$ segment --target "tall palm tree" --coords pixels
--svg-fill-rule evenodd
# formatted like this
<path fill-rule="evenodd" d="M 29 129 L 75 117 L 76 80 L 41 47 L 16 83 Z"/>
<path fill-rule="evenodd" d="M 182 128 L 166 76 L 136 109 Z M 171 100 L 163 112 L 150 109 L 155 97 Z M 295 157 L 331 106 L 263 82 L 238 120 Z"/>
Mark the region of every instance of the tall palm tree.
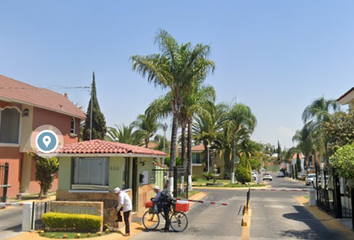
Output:
<path fill-rule="evenodd" d="M 144 141 L 146 149 L 147 149 L 151 138 L 154 136 L 158 129 L 162 127 L 161 123 L 157 122 L 157 118 L 151 115 L 141 114 L 140 114 L 135 121 L 131 123 L 131 126 L 137 129 L 136 134 L 141 137 Z"/>
<path fill-rule="evenodd" d="M 131 125 L 127 126 L 123 124 L 122 125 L 122 126 L 115 125 L 115 127 L 109 127 L 107 133 L 105 137 L 105 140 L 109 141 L 116 142 L 124 143 L 134 145 L 140 145 L 142 141 L 141 137 L 138 135 L 136 131 L 134 131 L 134 126 Z"/>
<path fill-rule="evenodd" d="M 317 144 L 317 148 L 316 150 L 320 153 L 324 153 L 327 159 L 328 155 L 328 141 L 325 135 L 324 130 L 325 124 L 331 121 L 332 117 L 332 113 L 340 110 L 340 106 L 335 100 L 331 99 L 327 100 L 323 96 L 314 100 L 310 105 L 306 107 L 302 115 L 303 121 L 307 128 L 310 132 L 312 139 L 316 139 Z"/>
<path fill-rule="evenodd" d="M 230 128 L 232 136 L 232 163 L 233 161 L 231 168 L 231 182 L 234 183 L 234 164 L 236 157 L 236 139 L 237 133 L 243 129 L 245 129 L 251 133 L 253 132 L 255 127 L 257 123 L 257 119 L 256 118 L 249 107 L 241 103 L 236 103 L 232 105 L 231 105 L 229 111 L 227 115 L 227 120 L 230 125 Z"/>
<path fill-rule="evenodd" d="M 170 158 L 171 159 L 170 170 L 175 166 L 176 153 L 177 149 L 177 137 L 178 119 L 181 107 L 183 106 L 181 94 L 189 91 L 190 89 L 191 82 L 197 81 L 202 82 L 208 73 L 214 71 L 215 67 L 214 62 L 208 59 L 210 54 L 210 46 L 208 45 L 198 44 L 194 47 L 189 43 L 179 45 L 175 39 L 166 30 L 161 30 L 160 29 L 154 42 L 158 44 L 161 54 L 141 55 L 135 55 L 131 57 L 133 70 L 139 72 L 143 77 L 147 77 L 148 82 L 152 82 L 157 87 L 170 90 L 171 95 L 172 119 L 171 145 Z"/>
<path fill-rule="evenodd" d="M 214 106 L 214 102 L 216 97 L 215 89 L 211 86 L 199 85 L 194 87 L 193 91 L 188 94 L 183 96 L 184 105 L 181 110 L 181 117 L 188 127 L 187 146 L 188 178 L 188 186 L 190 190 L 192 186 L 192 154 L 193 132 L 193 122 L 196 114 L 209 114 L 210 106 Z M 185 144 L 182 144 L 182 151 L 185 146 Z M 181 139 L 185 141 L 185 137 Z"/>

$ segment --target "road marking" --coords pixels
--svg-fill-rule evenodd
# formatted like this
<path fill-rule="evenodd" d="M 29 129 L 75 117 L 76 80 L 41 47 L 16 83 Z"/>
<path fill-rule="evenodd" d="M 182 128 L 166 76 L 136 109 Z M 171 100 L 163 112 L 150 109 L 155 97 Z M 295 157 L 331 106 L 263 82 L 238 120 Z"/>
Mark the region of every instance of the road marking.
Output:
<path fill-rule="evenodd" d="M 0 207 L 16 206 L 22 206 L 25 204 L 21 203 L 0 203 Z"/>

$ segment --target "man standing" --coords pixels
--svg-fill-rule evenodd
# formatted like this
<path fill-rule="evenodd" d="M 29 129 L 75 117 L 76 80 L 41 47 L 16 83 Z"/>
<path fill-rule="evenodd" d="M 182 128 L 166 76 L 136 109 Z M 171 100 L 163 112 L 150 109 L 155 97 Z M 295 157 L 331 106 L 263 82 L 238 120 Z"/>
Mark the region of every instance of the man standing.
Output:
<path fill-rule="evenodd" d="M 123 236 L 130 236 L 130 224 L 129 220 L 130 216 L 130 212 L 132 211 L 132 204 L 131 200 L 129 196 L 125 191 L 121 191 L 121 189 L 117 187 L 114 190 L 115 193 L 118 194 L 118 205 L 116 209 L 118 211 L 120 211 L 122 209 L 124 217 L 125 229 L 125 235 Z"/>
<path fill-rule="evenodd" d="M 167 181 L 164 187 L 164 189 L 160 195 L 160 200 L 161 206 L 163 210 L 165 219 L 165 226 L 161 231 L 167 232 L 169 231 L 170 223 L 170 214 L 172 201 L 173 199 L 169 191 L 169 184 Z"/>

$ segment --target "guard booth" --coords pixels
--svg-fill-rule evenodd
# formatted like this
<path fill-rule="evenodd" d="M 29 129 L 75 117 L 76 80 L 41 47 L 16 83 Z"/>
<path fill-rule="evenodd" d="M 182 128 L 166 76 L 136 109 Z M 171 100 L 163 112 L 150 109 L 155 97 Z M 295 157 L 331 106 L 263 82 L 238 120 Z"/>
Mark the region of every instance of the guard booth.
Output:
<path fill-rule="evenodd" d="M 1 202 L 6 202 L 7 198 L 7 191 L 9 187 L 11 187 L 12 186 L 8 184 L 9 172 L 9 163 L 0 163 L 0 192 Z"/>

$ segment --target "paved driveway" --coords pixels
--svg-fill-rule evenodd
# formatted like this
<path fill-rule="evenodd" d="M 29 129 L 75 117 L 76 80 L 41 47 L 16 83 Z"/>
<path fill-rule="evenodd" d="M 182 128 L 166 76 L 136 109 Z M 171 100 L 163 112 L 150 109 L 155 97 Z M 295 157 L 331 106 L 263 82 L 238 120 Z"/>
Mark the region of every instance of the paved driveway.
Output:
<path fill-rule="evenodd" d="M 0 210 L 0 240 L 6 239 L 15 236 L 21 232 L 22 214 L 22 207 L 11 207 L 4 209 Z"/>

